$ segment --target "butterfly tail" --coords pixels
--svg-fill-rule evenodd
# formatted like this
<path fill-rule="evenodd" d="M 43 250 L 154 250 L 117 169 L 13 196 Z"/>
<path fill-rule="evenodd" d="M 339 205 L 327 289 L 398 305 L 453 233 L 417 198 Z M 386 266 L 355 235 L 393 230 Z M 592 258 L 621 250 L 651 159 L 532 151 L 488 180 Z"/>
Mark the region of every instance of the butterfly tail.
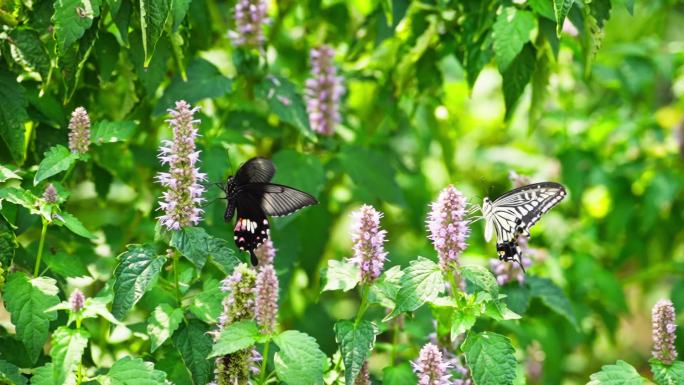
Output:
<path fill-rule="evenodd" d="M 257 266 L 259 261 L 253 249 L 249 251 L 250 254 L 251 262 L 253 266 Z"/>

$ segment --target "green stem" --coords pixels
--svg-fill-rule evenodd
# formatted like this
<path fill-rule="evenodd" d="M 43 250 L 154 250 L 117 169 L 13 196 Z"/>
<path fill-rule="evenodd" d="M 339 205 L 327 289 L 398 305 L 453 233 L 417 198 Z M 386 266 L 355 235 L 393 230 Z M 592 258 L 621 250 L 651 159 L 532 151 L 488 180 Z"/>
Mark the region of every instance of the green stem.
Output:
<path fill-rule="evenodd" d="M 355 325 L 358 325 L 362 319 L 362 318 L 369 306 L 367 296 L 368 298 L 369 287 L 365 284 L 361 286 L 361 295 L 362 299 L 357 316 L 355 321 Z"/>
<path fill-rule="evenodd" d="M 172 260 L 172 265 L 174 277 L 174 284 L 177 302 L 178 302 L 178 306 L 182 308 L 182 296 L 180 291 L 179 282 L 179 278 L 177 265 L 178 259 L 178 253 L 174 252 L 174 254 Z"/>
<path fill-rule="evenodd" d="M 270 344 L 270 340 L 267 340 L 265 343 L 262 360 L 262 363 L 260 373 L 260 378 L 259 383 L 263 385 L 265 383 L 267 376 L 266 378 L 266 373 L 268 357 Z"/>
<path fill-rule="evenodd" d="M 398 341 L 399 329 L 399 320 L 394 318 L 393 323 L 393 324 L 392 347 L 390 353 L 390 366 L 394 366 L 397 350 Z"/>
<path fill-rule="evenodd" d="M 42 221 L 42 226 L 41 237 L 39 243 L 38 252 L 36 262 L 34 269 L 34 276 L 39 276 L 40 265 L 41 263 L 44 245 L 46 234 L 48 223 L 48 221 L 43 218 Z"/>

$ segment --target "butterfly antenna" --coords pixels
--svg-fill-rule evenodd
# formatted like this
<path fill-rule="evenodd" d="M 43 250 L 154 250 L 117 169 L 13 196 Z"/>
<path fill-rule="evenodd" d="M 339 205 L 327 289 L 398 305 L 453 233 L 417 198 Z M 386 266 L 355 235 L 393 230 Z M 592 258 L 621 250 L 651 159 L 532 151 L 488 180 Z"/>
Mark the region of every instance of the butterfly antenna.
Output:
<path fill-rule="evenodd" d="M 519 255 L 517 259 L 515 259 L 515 261 L 520 267 L 524 275 L 525 273 L 526 275 L 526 271 L 524 265 L 523 265 L 521 260 L 521 256 Z"/>
<path fill-rule="evenodd" d="M 201 207 L 204 208 L 212 204 L 218 200 L 222 199 L 226 199 L 226 197 L 218 197 L 202 205 Z"/>

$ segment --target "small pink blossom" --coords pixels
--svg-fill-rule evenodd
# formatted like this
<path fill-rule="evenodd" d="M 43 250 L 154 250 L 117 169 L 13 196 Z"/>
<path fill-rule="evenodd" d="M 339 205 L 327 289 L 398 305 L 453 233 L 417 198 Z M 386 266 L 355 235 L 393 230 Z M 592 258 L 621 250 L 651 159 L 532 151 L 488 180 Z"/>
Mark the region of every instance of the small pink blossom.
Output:
<path fill-rule="evenodd" d="M 418 385 L 451 385 L 451 377 L 448 371 L 451 367 L 451 364 L 443 359 L 442 353 L 437 346 L 431 343 L 427 343 L 420 351 L 418 359 L 412 363 L 413 369 L 418 378 Z"/>
<path fill-rule="evenodd" d="M 257 322 L 263 334 L 272 334 L 275 330 L 278 308 L 278 296 L 279 284 L 275 269 L 272 264 L 261 264 L 256 278 L 256 284 L 254 289 L 255 297 L 255 317 Z"/>
<path fill-rule="evenodd" d="M 336 125 L 340 122 L 339 103 L 341 97 L 344 92 L 343 79 L 341 76 L 337 76 L 337 71 L 333 61 L 335 53 L 334 49 L 329 46 L 325 45 L 318 48 L 312 49 L 310 53 L 310 60 L 312 69 L 311 76 L 306 82 L 306 87 L 305 94 L 310 125 L 313 131 L 323 135 L 332 135 Z"/>
<path fill-rule="evenodd" d="M 234 10 L 236 31 L 230 31 L 229 36 L 235 46 L 239 47 L 241 46 L 255 48 L 260 48 L 263 44 L 265 40 L 263 29 L 264 25 L 268 24 L 269 20 L 267 16 L 268 4 L 267 0 L 238 0 Z"/>
<path fill-rule="evenodd" d="M 466 247 L 466 241 L 469 235 L 468 221 L 466 219 L 466 199 L 461 192 L 451 185 L 442 190 L 437 200 L 431 204 L 431 211 L 427 223 L 428 225 L 429 237 L 438 253 L 441 267 L 443 271 L 450 271 L 459 264 L 459 259 L 460 255 Z"/>
<path fill-rule="evenodd" d="M 675 323 L 675 310 L 672 302 L 667 299 L 662 299 L 653 306 L 652 314 L 653 340 L 654 341 L 652 356 L 666 364 L 671 364 L 677 357 L 677 353 L 675 349 L 675 341 L 676 337 L 675 333 L 677 325 Z"/>
<path fill-rule="evenodd" d="M 85 301 L 85 297 L 81 290 L 77 289 L 75 289 L 73 293 L 71 295 L 69 299 L 69 303 L 71 308 L 71 311 L 75 313 L 80 312 L 83 308 Z"/>
<path fill-rule="evenodd" d="M 351 234 L 353 244 L 354 256 L 348 260 L 359 267 L 361 272 L 362 281 L 367 283 L 375 281 L 381 274 L 387 254 L 384 249 L 386 231 L 380 229 L 380 218 L 384 215 L 369 205 L 364 205 L 359 209 L 352 213 L 353 220 Z"/>
<path fill-rule="evenodd" d="M 90 119 L 86 110 L 84 107 L 78 107 L 72 112 L 69 124 L 69 148 L 72 153 L 83 154 L 87 153 L 90 143 Z"/>

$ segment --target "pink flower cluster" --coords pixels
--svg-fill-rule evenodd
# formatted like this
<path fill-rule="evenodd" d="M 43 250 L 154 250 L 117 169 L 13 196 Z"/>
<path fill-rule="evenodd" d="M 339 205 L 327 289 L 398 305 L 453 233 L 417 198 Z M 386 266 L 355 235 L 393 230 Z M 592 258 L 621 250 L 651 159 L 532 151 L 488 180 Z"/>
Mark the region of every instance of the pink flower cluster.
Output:
<path fill-rule="evenodd" d="M 202 195 L 205 189 L 199 182 L 206 179 L 206 175 L 200 172 L 197 164 L 200 152 L 196 150 L 195 140 L 198 135 L 198 129 L 194 126 L 200 122 L 192 117 L 200 108 L 192 108 L 186 101 L 177 101 L 174 109 L 169 110 L 172 119 L 167 120 L 173 130 L 173 140 L 165 140 L 160 148 L 159 158 L 163 166 L 169 164 L 169 172 L 159 172 L 156 179 L 166 189 L 159 204 L 165 214 L 158 217 L 160 223 L 169 230 L 178 230 L 182 228 L 199 224 L 203 211 L 199 206 L 203 200 Z"/>
<path fill-rule="evenodd" d="M 420 351 L 418 359 L 412 363 L 413 369 L 418 378 L 418 385 L 451 385 L 449 370 L 451 368 L 451 364 L 443 359 L 442 353 L 439 349 L 438 346 L 428 342 Z"/>
<path fill-rule="evenodd" d="M 370 205 L 363 205 L 360 209 L 352 213 L 353 219 L 351 234 L 353 244 L 354 256 L 348 260 L 360 268 L 362 281 L 367 283 L 375 281 L 381 274 L 387 254 L 384 249 L 386 231 L 380 229 L 380 219 L 383 215 Z"/>
<path fill-rule="evenodd" d="M 71 308 L 71 311 L 74 313 L 80 312 L 83 308 L 85 303 L 85 297 L 81 290 L 77 289 L 75 289 L 73 293 L 71 295 L 69 299 L 69 303 Z"/>
<path fill-rule="evenodd" d="M 78 107 L 72 112 L 69 124 L 69 148 L 72 153 L 83 154 L 87 153 L 90 143 L 90 129 L 91 123 L 87 112 L 84 107 Z"/>
<path fill-rule="evenodd" d="M 340 122 L 339 103 L 340 99 L 344 91 L 343 78 L 337 75 L 337 71 L 333 62 L 335 52 L 332 47 L 326 45 L 312 49 L 310 53 L 310 60 L 312 69 L 311 76 L 306 82 L 306 87 L 305 94 L 310 125 L 313 131 L 325 135 L 333 135 L 336 124 Z"/>
<path fill-rule="evenodd" d="M 652 317 L 653 339 L 654 344 L 652 353 L 653 357 L 661 361 L 666 364 L 671 364 L 677 357 L 677 353 L 675 349 L 675 341 L 676 337 L 675 333 L 677 325 L 675 323 L 675 310 L 672 302 L 666 299 L 662 299 L 655 304 L 652 310 Z"/>
<path fill-rule="evenodd" d="M 265 41 L 263 29 L 264 25 L 270 23 L 267 16 L 268 4 L 266 0 L 238 0 L 235 6 L 235 17 L 236 31 L 230 31 L 229 36 L 235 46 L 241 46 L 255 48 L 261 47 Z"/>
<path fill-rule="evenodd" d="M 469 233 L 468 221 L 466 219 L 466 199 L 461 192 L 451 185 L 442 190 L 437 200 L 431 204 L 431 211 L 427 221 L 429 237 L 438 253 L 441 267 L 443 271 L 449 271 L 459 264 L 459 256 L 466 247 L 466 243 Z"/>
<path fill-rule="evenodd" d="M 278 296 L 279 284 L 275 269 L 272 264 L 265 264 L 260 266 L 256 279 L 256 284 L 254 289 L 255 297 L 255 318 L 263 334 L 271 334 L 275 331 L 275 327 L 278 309 Z"/>

